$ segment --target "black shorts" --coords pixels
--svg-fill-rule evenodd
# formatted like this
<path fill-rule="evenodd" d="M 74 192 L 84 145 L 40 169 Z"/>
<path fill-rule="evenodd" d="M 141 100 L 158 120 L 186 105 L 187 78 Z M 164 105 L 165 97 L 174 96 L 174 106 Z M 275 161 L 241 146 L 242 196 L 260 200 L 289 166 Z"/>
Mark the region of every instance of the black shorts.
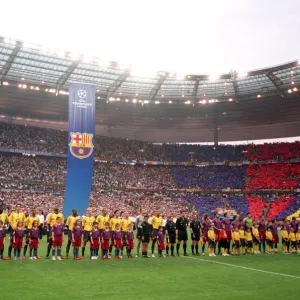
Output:
<path fill-rule="evenodd" d="M 187 231 L 185 230 L 178 230 L 178 241 L 187 241 L 188 239 Z"/>
<path fill-rule="evenodd" d="M 200 241 L 200 234 L 191 234 L 191 240 L 194 241 Z"/>
<path fill-rule="evenodd" d="M 137 239 L 141 239 L 143 234 L 143 229 L 141 228 L 137 228 L 137 233 L 136 237 Z"/>
<path fill-rule="evenodd" d="M 210 248 L 214 248 L 215 246 L 215 242 L 211 240 L 208 240 L 208 247 Z"/>
<path fill-rule="evenodd" d="M 253 246 L 253 241 L 247 241 L 246 244 L 247 248 L 252 248 Z"/>
<path fill-rule="evenodd" d="M 144 243 L 149 243 L 150 239 L 150 235 L 144 235 L 142 241 Z"/>
<path fill-rule="evenodd" d="M 219 246 L 221 246 L 221 248 L 227 248 L 228 246 L 228 242 L 226 238 L 222 238 L 219 242 Z"/>
<path fill-rule="evenodd" d="M 270 240 L 266 240 L 267 245 L 271 247 L 273 246 L 273 242 Z"/>
<path fill-rule="evenodd" d="M 246 242 L 245 239 L 241 239 L 240 241 L 240 245 L 241 247 L 245 247 L 246 246 Z"/>
<path fill-rule="evenodd" d="M 233 243 L 233 247 L 236 249 L 238 249 L 240 246 L 240 242 L 238 241 L 234 241 Z"/>
<path fill-rule="evenodd" d="M 169 235 L 167 239 L 169 243 L 170 242 L 171 244 L 175 244 L 176 242 L 176 234 L 175 233 L 170 235 Z"/>
<path fill-rule="evenodd" d="M 86 242 L 91 241 L 90 232 L 91 231 L 84 231 L 84 242 Z"/>
<path fill-rule="evenodd" d="M 72 241 L 72 232 L 70 229 L 68 232 L 68 241 Z"/>
<path fill-rule="evenodd" d="M 158 231 L 160 230 L 156 229 L 153 229 L 152 233 L 152 237 L 153 239 L 157 239 Z"/>
<path fill-rule="evenodd" d="M 259 244 L 259 240 L 255 237 L 253 239 L 253 243 L 254 245 L 258 245 Z"/>
<path fill-rule="evenodd" d="M 291 241 L 291 247 L 293 248 L 297 248 L 297 241 Z"/>

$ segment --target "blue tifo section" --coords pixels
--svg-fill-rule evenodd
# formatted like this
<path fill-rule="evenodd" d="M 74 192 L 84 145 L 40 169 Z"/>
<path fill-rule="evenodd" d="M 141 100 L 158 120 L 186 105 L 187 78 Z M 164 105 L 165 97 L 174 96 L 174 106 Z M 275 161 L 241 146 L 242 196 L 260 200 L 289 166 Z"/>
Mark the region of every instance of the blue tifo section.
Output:
<path fill-rule="evenodd" d="M 225 189 L 229 188 L 234 189 L 240 189 L 245 187 L 246 175 L 246 166 L 236 167 L 229 167 L 217 166 L 215 167 L 175 167 L 171 169 L 174 178 L 179 188 L 191 188 L 214 189 Z"/>
<path fill-rule="evenodd" d="M 76 83 L 71 83 L 69 89 L 69 115 L 68 138 L 67 174 L 65 198 L 63 208 L 63 212 L 65 216 L 70 215 L 73 208 L 77 209 L 80 214 L 84 214 L 88 206 L 92 183 L 94 160 L 95 130 L 95 86 L 86 84 Z"/>

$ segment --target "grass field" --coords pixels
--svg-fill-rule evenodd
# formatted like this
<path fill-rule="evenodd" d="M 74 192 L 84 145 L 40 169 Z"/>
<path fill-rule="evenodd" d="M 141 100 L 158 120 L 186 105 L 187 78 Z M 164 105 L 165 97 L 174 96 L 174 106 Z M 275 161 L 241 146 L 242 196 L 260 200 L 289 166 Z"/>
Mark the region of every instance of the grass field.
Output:
<path fill-rule="evenodd" d="M 133 300 L 154 299 L 244 299 L 273 299 L 299 299 L 300 291 L 300 254 L 296 255 L 259 255 L 235 257 L 210 257 L 206 256 L 196 257 L 191 256 L 187 257 L 150 258 L 146 259 L 140 258 L 117 260 L 113 259 L 104 261 L 100 260 L 96 261 L 87 258 L 79 261 L 70 260 L 54 261 L 44 259 L 46 250 L 46 241 L 42 240 L 39 250 L 42 259 L 37 261 L 0 261 L 1 283 L 0 299 L 6 300 L 15 299 L 53 299 L 112 299 Z M 5 256 L 7 253 L 7 242 L 6 244 Z M 65 255 L 65 247 L 63 247 L 63 255 Z"/>

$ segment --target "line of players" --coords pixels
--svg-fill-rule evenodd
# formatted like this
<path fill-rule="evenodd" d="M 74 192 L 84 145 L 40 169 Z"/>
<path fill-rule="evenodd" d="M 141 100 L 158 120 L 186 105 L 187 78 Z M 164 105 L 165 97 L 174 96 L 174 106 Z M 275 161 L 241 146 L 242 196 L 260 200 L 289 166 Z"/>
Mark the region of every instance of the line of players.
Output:
<path fill-rule="evenodd" d="M 196 214 L 190 224 L 191 237 L 192 241 L 191 248 L 193 255 L 199 255 L 199 242 L 202 247 L 202 255 L 204 255 L 206 242 L 208 246 L 209 256 L 214 256 L 218 247 L 218 254 L 229 256 L 232 242 L 232 254 L 239 255 L 249 253 L 257 254 L 267 249 L 267 253 L 277 252 L 277 246 L 279 239 L 277 230 L 280 224 L 283 249 L 285 254 L 300 252 L 300 225 L 294 218 L 291 222 L 283 221 L 278 224 L 275 220 L 268 224 L 263 217 L 258 222 L 254 223 L 249 215 L 243 220 L 238 216 L 231 222 L 227 213 L 222 221 L 217 213 L 212 220 L 206 215 L 200 223 Z M 113 246 L 115 250 L 115 256 L 118 260 L 123 257 L 123 251 L 126 247 L 127 256 L 131 259 L 134 246 L 133 225 L 126 212 L 122 213 L 122 219 L 118 210 L 110 217 L 105 210 L 96 218 L 92 215 L 92 210 L 88 209 L 87 214 L 81 222 L 76 210 L 72 210 L 72 215 L 67 218 L 66 225 L 68 229 L 68 241 L 66 249 L 66 256 L 68 260 L 71 245 L 73 245 L 74 259 L 84 258 L 86 245 L 90 241 L 90 259 L 97 259 L 100 246 L 102 251 L 102 258 L 111 258 Z M 155 257 L 154 251 L 156 242 L 158 246 L 158 256 L 163 258 L 163 249 L 173 257 L 176 244 L 176 254 L 179 255 L 180 244 L 183 242 L 184 255 L 187 255 L 187 244 L 188 236 L 187 231 L 188 221 L 183 213 L 175 222 L 170 214 L 163 228 L 163 220 L 158 211 L 151 218 L 151 225 L 148 221 L 150 217 L 142 211 L 136 218 L 135 225 L 136 225 L 138 242 L 137 247 L 137 257 L 139 256 L 141 245 L 143 257 L 148 258 L 148 246 L 151 239 L 152 243 L 151 248 L 152 257 Z M 11 259 L 12 248 L 14 251 L 15 260 L 22 260 L 21 253 L 22 247 L 24 260 L 28 247 L 30 248 L 30 260 L 40 259 L 37 252 L 41 233 L 40 221 L 34 209 L 27 218 L 18 204 L 15 210 L 8 216 L 0 210 L 0 258 L 3 259 L 5 232 L 5 223 L 10 224 L 10 240 L 7 260 Z M 64 237 L 64 216 L 55 208 L 47 220 L 47 238 L 48 244 L 46 258 L 50 258 L 51 248 L 53 260 L 62 258 L 61 249 Z M 23 249 L 23 238 L 26 242 Z M 78 254 L 81 247 L 81 255 Z"/>

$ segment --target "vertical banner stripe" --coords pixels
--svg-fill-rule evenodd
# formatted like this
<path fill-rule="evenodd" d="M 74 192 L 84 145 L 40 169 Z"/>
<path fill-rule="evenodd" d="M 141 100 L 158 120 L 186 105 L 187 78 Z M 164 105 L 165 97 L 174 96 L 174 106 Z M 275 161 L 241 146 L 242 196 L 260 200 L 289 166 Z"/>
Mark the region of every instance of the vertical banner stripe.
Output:
<path fill-rule="evenodd" d="M 92 183 L 94 159 L 95 129 L 95 93 L 96 89 L 93 85 L 77 83 L 71 83 L 69 89 L 69 112 L 68 135 L 68 147 L 67 170 L 66 189 L 63 210 L 63 214 L 66 216 L 70 215 L 73 208 L 78 210 L 78 214 L 84 214 L 88 206 Z"/>

